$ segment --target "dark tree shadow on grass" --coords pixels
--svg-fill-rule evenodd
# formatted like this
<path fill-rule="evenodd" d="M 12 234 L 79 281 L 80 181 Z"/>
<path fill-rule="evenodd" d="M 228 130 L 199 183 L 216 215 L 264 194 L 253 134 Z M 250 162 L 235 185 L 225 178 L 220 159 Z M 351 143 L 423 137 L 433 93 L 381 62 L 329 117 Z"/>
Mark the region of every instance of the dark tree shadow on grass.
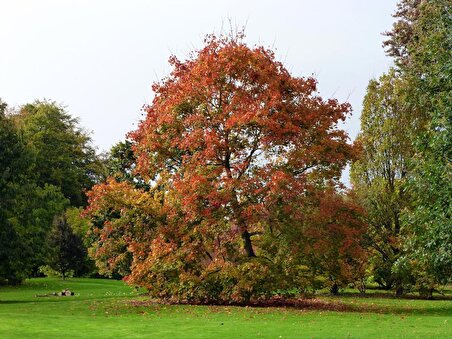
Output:
<path fill-rule="evenodd" d="M 221 304 L 209 303 L 201 304 L 179 303 L 173 303 L 166 301 L 151 299 L 153 300 L 131 300 L 126 305 L 139 308 L 148 307 L 158 309 L 166 305 L 196 305 L 202 307 L 211 307 L 214 311 L 217 307 L 219 312 L 230 307 L 240 307 L 258 309 L 289 309 L 307 311 L 345 312 L 373 314 L 413 315 L 432 316 L 452 316 L 452 302 L 441 306 L 432 307 L 427 305 L 423 307 L 422 305 L 386 305 L 364 304 L 349 304 L 350 299 L 359 299 L 363 297 L 355 295 L 338 296 L 328 300 L 320 298 L 307 298 L 286 300 L 282 299 L 264 301 L 246 304 Z M 370 301 L 373 296 L 366 296 L 362 298 Z M 341 302 L 340 297 L 344 297 L 349 302 Z M 442 300 L 452 300 L 450 297 Z M 429 305 L 435 301 L 429 300 Z M 373 298 L 380 298 L 378 295 Z"/>

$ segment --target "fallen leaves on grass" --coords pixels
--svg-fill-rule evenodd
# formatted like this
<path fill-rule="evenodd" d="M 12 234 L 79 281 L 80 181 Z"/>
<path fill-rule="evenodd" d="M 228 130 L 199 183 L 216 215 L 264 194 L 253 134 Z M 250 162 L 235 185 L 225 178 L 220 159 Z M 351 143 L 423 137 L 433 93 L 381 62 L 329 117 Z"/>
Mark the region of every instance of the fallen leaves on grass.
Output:
<path fill-rule="evenodd" d="M 237 306 L 261 308 L 290 308 L 304 310 L 306 310 L 339 311 L 337 312 L 355 311 L 356 307 L 352 305 L 348 305 L 338 301 L 328 301 L 316 298 L 285 299 L 278 297 L 264 300 L 252 301 L 246 305 L 242 304 L 232 303 L 225 305 L 226 304 L 204 303 L 197 303 L 194 305 L 217 306 Z M 193 303 L 186 302 L 178 303 L 167 300 L 162 300 L 151 299 L 147 300 L 133 300 L 128 303 L 134 307 L 143 307 L 161 305 L 178 305 L 176 304 L 188 305 Z"/>

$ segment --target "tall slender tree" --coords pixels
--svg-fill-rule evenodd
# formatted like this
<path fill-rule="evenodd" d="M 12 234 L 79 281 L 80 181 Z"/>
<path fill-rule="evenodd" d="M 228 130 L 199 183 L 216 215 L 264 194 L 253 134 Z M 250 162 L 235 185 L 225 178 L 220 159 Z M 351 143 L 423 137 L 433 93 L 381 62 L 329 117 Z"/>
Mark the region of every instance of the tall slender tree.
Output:
<path fill-rule="evenodd" d="M 435 283 L 446 283 L 452 279 L 452 236 L 451 217 L 452 207 L 450 200 L 452 193 L 452 36 L 452 4 L 446 0 L 424 1 L 411 1 L 405 0 L 400 2 L 396 15 L 398 19 L 389 35 L 390 39 L 385 43 L 389 48 L 389 53 L 394 56 L 406 85 L 407 96 L 405 101 L 411 108 L 411 120 L 418 121 L 420 116 L 424 122 L 414 139 L 415 151 L 412 163 L 413 170 L 409 186 L 415 199 L 412 207 L 404 216 L 411 235 L 405 246 L 410 249 L 400 263 L 401 267 L 412 267 L 423 287 L 431 292 Z M 404 53 L 394 53 L 401 50 Z"/>
<path fill-rule="evenodd" d="M 406 182 L 410 171 L 409 163 L 414 153 L 412 142 L 411 122 L 407 113 L 408 106 L 404 102 L 403 95 L 403 82 L 397 75 L 395 70 L 391 69 L 388 74 L 384 74 L 377 80 L 370 80 L 364 102 L 361 117 L 361 131 L 356 141 L 357 145 L 361 148 L 361 157 L 352 165 L 352 182 L 357 193 L 367 211 L 369 226 L 368 240 L 369 244 L 374 251 L 374 278 L 378 283 L 387 288 L 397 285 L 400 294 L 402 291 L 402 279 L 393 273 L 393 266 L 403 252 L 401 246 L 403 231 L 402 214 L 404 209 L 409 205 L 410 198 L 405 189 Z"/>
<path fill-rule="evenodd" d="M 353 182 L 367 210 L 372 231 L 369 235 L 370 244 L 376 252 L 375 279 L 389 288 L 394 283 L 399 287 L 415 284 L 420 290 L 428 290 L 430 295 L 435 284 L 450 281 L 452 274 L 452 230 L 450 226 L 452 182 L 451 178 L 452 66 L 451 5 L 447 0 L 424 1 L 420 0 L 403 0 L 398 3 L 393 29 L 386 33 L 389 38 L 384 44 L 388 54 L 395 59 L 395 68 L 377 81 L 370 81 L 362 114 L 362 131 L 357 141 L 363 149 L 362 158 L 353 165 Z"/>

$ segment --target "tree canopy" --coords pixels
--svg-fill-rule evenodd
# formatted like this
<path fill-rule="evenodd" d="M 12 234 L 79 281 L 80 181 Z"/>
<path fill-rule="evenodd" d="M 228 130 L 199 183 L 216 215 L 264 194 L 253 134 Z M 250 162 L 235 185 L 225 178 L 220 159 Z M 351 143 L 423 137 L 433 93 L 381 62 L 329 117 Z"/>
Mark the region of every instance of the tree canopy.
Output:
<path fill-rule="evenodd" d="M 398 13 L 399 21 L 405 20 L 410 28 L 410 34 L 401 44 L 406 51 L 404 61 L 400 66 L 401 75 L 407 82 L 407 102 L 412 109 L 411 113 L 420 112 L 425 122 L 423 128 L 419 129 L 414 141 L 416 154 L 413 158 L 413 174 L 409 184 L 414 200 L 412 208 L 406 212 L 406 222 L 410 227 L 410 240 L 405 244 L 410 250 L 400 263 L 400 267 L 411 267 L 418 279 L 421 285 L 431 290 L 435 283 L 446 283 L 452 279 L 452 235 L 451 220 L 452 208 L 449 200 L 452 195 L 452 81 L 452 19 L 451 2 L 445 0 L 423 1 L 413 4 L 401 1 L 401 9 L 415 11 L 415 15 L 406 19 Z M 395 30 L 390 43 L 400 35 Z M 416 115 L 412 114 L 411 118 L 415 121 Z"/>
<path fill-rule="evenodd" d="M 153 86 L 155 97 L 152 104 L 146 108 L 147 116 L 138 129 L 130 134 L 136 159 L 135 174 L 152 184 L 149 189 L 141 189 L 132 184 L 112 179 L 92 190 L 87 211 L 93 222 L 93 251 L 99 266 L 111 271 L 129 264 L 130 272 L 125 271 L 128 282 L 148 287 L 155 295 L 202 300 L 242 301 L 271 291 L 276 284 L 303 287 L 299 280 L 306 272 L 298 271 L 288 258 L 302 256 L 290 245 L 299 242 L 306 230 L 303 223 L 308 217 L 301 211 L 314 215 L 327 188 L 334 190 L 344 166 L 354 155 L 346 133 L 337 126 L 351 110 L 349 104 L 332 99 L 324 100 L 316 93 L 316 79 L 294 77 L 276 60 L 273 52 L 262 47 L 249 48 L 242 40 L 242 35 L 233 36 L 207 36 L 204 47 L 183 62 L 174 57 L 169 58 L 173 69 L 169 76 Z M 325 228 L 331 227 L 334 217 L 318 222 Z M 357 221 L 358 235 L 365 226 Z M 276 281 L 270 282 L 267 275 L 273 276 Z"/>
<path fill-rule="evenodd" d="M 402 213 L 409 205 L 410 199 L 405 187 L 410 173 L 410 160 L 414 153 L 412 141 L 412 123 L 407 112 L 408 106 L 404 103 L 403 82 L 396 74 L 395 70 L 391 69 L 388 74 L 384 74 L 377 80 L 370 80 L 361 113 L 361 130 L 357 138 L 356 143 L 361 150 L 359 158 L 353 164 L 351 172 L 352 183 L 356 192 L 367 212 L 367 220 L 370 227 L 367 235 L 368 243 L 375 253 L 373 264 L 373 271 L 374 279 L 382 286 L 390 288 L 397 284 L 401 288 L 401 278 L 394 274 L 393 269 L 394 264 L 401 256 L 401 245 L 404 229 L 402 219 Z"/>
<path fill-rule="evenodd" d="M 95 182 L 99 180 L 102 170 L 101 166 L 91 142 L 89 134 L 79 127 L 78 120 L 67 113 L 63 107 L 51 101 L 37 101 L 33 103 L 22 106 L 17 114 L 12 117 L 20 129 L 25 143 L 33 153 L 35 158 L 35 164 L 34 171 L 38 185 L 50 184 L 60 188 L 65 197 L 69 199 L 73 206 L 81 206 L 86 204 L 86 197 L 84 191 L 92 187 Z"/>

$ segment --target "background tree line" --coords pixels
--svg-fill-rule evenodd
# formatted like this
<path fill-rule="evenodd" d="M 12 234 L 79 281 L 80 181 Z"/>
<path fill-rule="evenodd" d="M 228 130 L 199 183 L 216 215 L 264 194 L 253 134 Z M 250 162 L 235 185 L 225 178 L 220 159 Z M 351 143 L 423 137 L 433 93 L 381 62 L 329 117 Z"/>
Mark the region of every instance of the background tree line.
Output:
<path fill-rule="evenodd" d="M 83 234 L 68 224 L 68 220 L 72 220 L 73 224 L 77 224 L 75 215 L 87 204 L 85 192 L 104 175 L 104 165 L 92 146 L 90 136 L 78 126 L 78 121 L 70 116 L 60 105 L 50 101 L 37 101 L 15 109 L 8 109 L 6 103 L 0 102 L 0 267 L 0 279 L 7 283 L 14 284 L 21 282 L 24 278 L 39 274 L 39 268 L 44 264 L 66 276 L 70 269 L 79 275 L 89 272 L 93 267 L 87 257 L 82 241 Z"/>

